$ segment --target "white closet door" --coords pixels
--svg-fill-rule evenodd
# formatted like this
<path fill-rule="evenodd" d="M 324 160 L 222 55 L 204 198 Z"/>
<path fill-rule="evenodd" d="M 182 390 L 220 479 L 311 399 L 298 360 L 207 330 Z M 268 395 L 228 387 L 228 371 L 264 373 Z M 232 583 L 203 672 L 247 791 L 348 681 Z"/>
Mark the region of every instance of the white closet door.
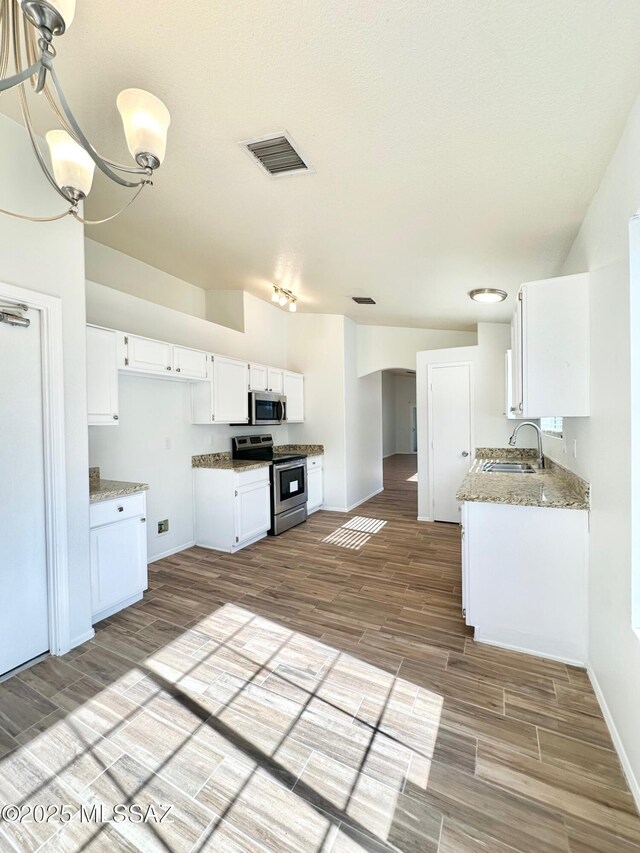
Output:
<path fill-rule="evenodd" d="M 0 675 L 48 651 L 49 635 L 45 525 L 45 495 L 42 393 L 41 332 L 39 312 L 32 309 L 27 314 L 32 323 L 29 328 L 13 327 L 0 322 L 0 415 L 2 426 L 2 439 L 0 443 L 0 504 L 2 508 L 0 568 Z"/>
<path fill-rule="evenodd" d="M 471 421 L 472 409 L 471 365 L 467 362 L 447 365 L 434 365 L 429 368 L 429 426 L 431 447 L 430 460 L 433 503 L 433 517 L 435 521 L 459 523 L 459 505 L 455 495 L 472 462 L 473 445 Z"/>

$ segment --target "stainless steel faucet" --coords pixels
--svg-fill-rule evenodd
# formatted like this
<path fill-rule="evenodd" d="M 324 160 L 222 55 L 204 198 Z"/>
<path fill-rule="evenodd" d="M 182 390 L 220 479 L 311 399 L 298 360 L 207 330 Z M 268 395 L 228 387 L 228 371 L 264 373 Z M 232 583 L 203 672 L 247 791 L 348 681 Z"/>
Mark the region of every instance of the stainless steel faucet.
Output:
<path fill-rule="evenodd" d="M 532 422 L 523 422 L 516 426 L 509 440 L 509 445 L 515 448 L 516 444 L 517 435 L 520 429 L 526 426 L 530 426 L 536 430 L 538 443 L 538 451 L 537 464 L 540 469 L 544 469 L 544 458 L 542 448 L 542 432 L 539 426 Z"/>

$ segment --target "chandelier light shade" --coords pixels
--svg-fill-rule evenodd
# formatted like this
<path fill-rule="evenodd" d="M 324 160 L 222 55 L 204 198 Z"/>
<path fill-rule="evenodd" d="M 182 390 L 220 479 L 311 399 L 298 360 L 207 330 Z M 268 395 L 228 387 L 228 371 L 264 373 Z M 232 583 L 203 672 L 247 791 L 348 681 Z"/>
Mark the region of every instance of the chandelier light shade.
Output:
<path fill-rule="evenodd" d="M 152 185 L 153 175 L 165 159 L 170 115 L 165 105 L 155 96 L 141 89 L 126 89 L 117 97 L 117 107 L 122 118 L 126 140 L 133 162 L 129 164 L 121 164 L 106 158 L 92 145 L 77 121 L 66 98 L 54 66 L 56 51 L 53 40 L 64 34 L 73 23 L 77 0 L 0 0 L 0 93 L 16 87 L 23 119 L 36 159 L 50 184 L 66 202 L 67 208 L 60 213 L 48 216 L 33 216 L 0 209 L 1 213 L 33 221 L 53 221 L 71 215 L 84 224 L 100 224 L 116 217 L 132 203 L 146 186 Z M 83 219 L 77 205 L 91 190 L 96 166 L 110 180 L 134 192 L 120 211 L 97 222 Z M 60 128 L 50 130 L 46 135 L 49 157 L 45 152 L 32 124 L 27 88 L 47 101 Z M 7 68 L 15 68 L 16 74 L 6 76 Z"/>
<path fill-rule="evenodd" d="M 122 91 L 117 98 L 117 107 L 120 113 L 129 150 L 133 158 L 141 165 L 147 165 L 149 157 L 157 163 L 156 169 L 163 161 L 166 151 L 167 135 L 170 122 L 170 115 L 164 104 L 155 96 L 141 89 L 132 88 Z"/>
<path fill-rule="evenodd" d="M 91 189 L 95 168 L 95 164 L 87 152 L 64 130 L 51 130 L 46 135 L 46 140 L 49 147 L 55 181 L 59 188 L 68 196 L 70 201 L 77 201 L 87 196 Z"/>

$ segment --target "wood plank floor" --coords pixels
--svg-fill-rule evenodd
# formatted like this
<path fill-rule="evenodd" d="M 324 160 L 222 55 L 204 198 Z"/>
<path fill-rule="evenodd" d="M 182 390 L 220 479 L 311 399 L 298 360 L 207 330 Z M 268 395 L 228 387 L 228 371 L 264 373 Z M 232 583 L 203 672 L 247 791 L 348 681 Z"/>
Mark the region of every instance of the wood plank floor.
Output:
<path fill-rule="evenodd" d="M 150 566 L 150 588 L 143 601 L 99 625 L 95 639 L 62 658 L 51 658 L 0 685 L 0 804 L 67 806 L 71 821 L 0 822 L 0 851 L 154 850 L 277 851 L 415 851 L 419 853 L 629 853 L 640 850 L 640 822 L 586 674 L 571 666 L 475 644 L 460 615 L 460 540 L 457 526 L 416 523 L 415 457 L 400 456 L 385 460 L 386 491 L 348 515 L 322 512 L 281 537 L 266 539 L 232 557 L 194 547 Z M 116 803 L 157 809 L 155 821 L 96 823 L 99 807 L 109 820 Z"/>

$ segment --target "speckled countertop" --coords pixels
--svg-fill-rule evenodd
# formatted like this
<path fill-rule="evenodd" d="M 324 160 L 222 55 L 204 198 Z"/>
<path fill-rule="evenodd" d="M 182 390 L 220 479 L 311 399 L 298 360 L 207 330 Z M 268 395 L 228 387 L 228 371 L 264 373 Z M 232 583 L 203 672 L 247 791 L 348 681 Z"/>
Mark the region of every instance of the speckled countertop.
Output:
<path fill-rule="evenodd" d="M 493 473 L 481 471 L 483 463 L 492 460 L 525 461 L 535 465 L 536 451 L 505 448 L 479 448 L 476 453 L 476 459 L 457 492 L 456 498 L 461 501 L 486 502 L 525 506 L 589 510 L 590 488 L 588 483 L 545 457 L 545 468 L 529 474 L 497 472 Z"/>
<path fill-rule="evenodd" d="M 254 460 L 248 461 L 233 459 L 229 451 L 192 456 L 192 468 L 210 468 L 218 470 L 230 470 L 245 471 L 269 466 L 270 460 Z M 324 447 L 320 445 L 280 445 L 273 448 L 274 457 L 296 454 L 308 456 L 320 455 L 324 454 Z"/>
<path fill-rule="evenodd" d="M 89 468 L 90 495 L 90 503 L 94 503 L 131 495 L 148 490 L 148 484 L 122 481 L 108 480 L 100 478 L 100 468 Z"/>
<path fill-rule="evenodd" d="M 268 460 L 256 460 L 248 461 L 233 459 L 229 451 L 215 453 L 198 455 L 192 457 L 192 468 L 207 468 L 219 470 L 233 470 L 242 471 L 268 467 L 270 463 Z"/>
<path fill-rule="evenodd" d="M 275 456 L 298 454 L 309 456 L 316 456 L 324 454 L 324 446 L 316 444 L 288 444 L 284 445 L 274 446 L 273 450 Z"/>

